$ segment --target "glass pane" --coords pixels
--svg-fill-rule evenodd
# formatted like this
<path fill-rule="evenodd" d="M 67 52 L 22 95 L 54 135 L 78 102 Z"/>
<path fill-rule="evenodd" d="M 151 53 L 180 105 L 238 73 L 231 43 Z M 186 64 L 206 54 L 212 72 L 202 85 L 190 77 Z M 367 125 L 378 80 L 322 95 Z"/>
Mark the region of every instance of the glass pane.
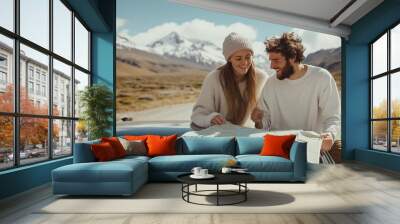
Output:
<path fill-rule="evenodd" d="M 14 112 L 14 83 L 13 62 L 13 40 L 6 37 L 0 34 L 0 111 L 5 112 Z"/>
<path fill-rule="evenodd" d="M 375 79 L 374 78 L 372 85 L 373 89 L 373 113 L 372 118 L 387 118 L 387 78 L 386 76 Z"/>
<path fill-rule="evenodd" d="M 75 69 L 75 117 L 79 117 L 81 113 L 81 107 L 79 106 L 80 98 L 80 94 L 85 88 L 85 87 L 89 85 L 89 75 L 80 71 L 81 70 Z"/>
<path fill-rule="evenodd" d="M 83 142 L 88 140 L 88 131 L 86 123 L 84 120 L 80 120 L 75 122 L 75 142 Z"/>
<path fill-rule="evenodd" d="M 53 51 L 71 61 L 71 56 L 72 46 L 71 42 L 72 34 L 72 26 L 71 22 L 72 14 L 70 10 L 59 0 L 53 0 L 53 18 L 54 16 L 53 25 Z"/>
<path fill-rule="evenodd" d="M 0 166 L 0 170 L 3 169 L 7 168 L 12 167 L 14 163 L 13 148 L 13 118 L 9 116 L 0 116 Z"/>
<path fill-rule="evenodd" d="M 391 122 L 391 132 L 392 130 L 391 137 L 391 151 L 393 152 L 400 153 L 400 120 L 394 120 L 392 121 Z"/>
<path fill-rule="evenodd" d="M 20 0 L 20 32 L 22 36 L 39 45 L 43 47 L 48 49 L 49 43 L 49 0 L 34 0 L 36 1 L 28 0 Z"/>
<path fill-rule="evenodd" d="M 391 69 L 394 69 L 400 67 L 400 24 L 391 30 Z"/>
<path fill-rule="evenodd" d="M 400 76 L 400 72 L 398 72 L 396 73 L 391 75 L 391 116 L 394 117 L 400 118 Z"/>
<path fill-rule="evenodd" d="M 53 92 L 52 90 L 53 96 L 53 115 L 67 117 L 72 117 L 72 83 L 71 66 L 65 64 L 55 59 L 53 61 Z"/>
<path fill-rule="evenodd" d="M 387 151 L 387 121 L 373 121 L 372 124 L 373 137 L 372 135 L 373 142 L 373 149 L 384 151 Z"/>
<path fill-rule="evenodd" d="M 72 154 L 72 121 L 70 120 L 53 120 L 53 157 L 59 157 Z"/>
<path fill-rule="evenodd" d="M 373 44 L 373 57 L 372 55 L 373 61 L 373 76 L 387 71 L 387 33 L 380 38 Z"/>
<path fill-rule="evenodd" d="M 14 13 L 13 0 L 1 0 L 0 3 L 0 26 L 7 29 L 11 31 L 14 31 L 13 24 L 14 24 L 13 21 Z"/>
<path fill-rule="evenodd" d="M 34 114 L 47 115 L 48 113 L 49 96 L 48 91 L 48 56 L 22 44 L 21 45 L 21 51 L 20 74 L 20 80 L 21 84 L 20 93 L 20 107 L 21 113 L 30 114 Z"/>
<path fill-rule="evenodd" d="M 89 33 L 86 29 L 76 17 L 75 20 L 75 63 L 86 69 L 89 69 Z"/>
<path fill-rule="evenodd" d="M 40 118 L 21 117 L 20 120 L 20 164 L 25 164 L 37 162 L 43 160 L 49 159 L 48 146 L 48 119 Z"/>

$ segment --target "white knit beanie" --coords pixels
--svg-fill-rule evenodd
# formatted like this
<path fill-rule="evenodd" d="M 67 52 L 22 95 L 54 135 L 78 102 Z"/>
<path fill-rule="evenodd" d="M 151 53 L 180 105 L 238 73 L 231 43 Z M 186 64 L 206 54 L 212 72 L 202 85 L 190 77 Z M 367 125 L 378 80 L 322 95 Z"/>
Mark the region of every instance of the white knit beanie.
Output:
<path fill-rule="evenodd" d="M 250 50 L 253 55 L 254 53 L 251 42 L 246 38 L 234 32 L 232 32 L 226 37 L 223 43 L 223 54 L 226 60 L 228 61 L 229 57 L 234 53 L 239 50 L 243 49 L 247 49 Z"/>

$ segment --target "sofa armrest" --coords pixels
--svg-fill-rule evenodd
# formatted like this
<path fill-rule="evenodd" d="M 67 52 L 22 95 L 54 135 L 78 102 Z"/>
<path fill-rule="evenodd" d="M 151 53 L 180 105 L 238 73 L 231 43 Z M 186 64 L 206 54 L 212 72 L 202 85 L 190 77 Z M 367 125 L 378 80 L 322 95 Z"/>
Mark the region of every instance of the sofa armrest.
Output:
<path fill-rule="evenodd" d="M 93 140 L 95 141 L 91 141 L 79 143 L 75 143 L 74 146 L 73 159 L 73 163 L 78 163 L 95 162 L 96 160 L 91 150 L 91 145 L 94 144 L 100 143 L 100 141 L 98 140 Z"/>
<path fill-rule="evenodd" d="M 295 141 L 292 145 L 290 152 L 290 159 L 293 163 L 294 169 L 294 175 L 293 177 L 295 181 L 305 181 L 306 179 L 307 165 L 307 144 L 308 143 L 304 142 Z"/>

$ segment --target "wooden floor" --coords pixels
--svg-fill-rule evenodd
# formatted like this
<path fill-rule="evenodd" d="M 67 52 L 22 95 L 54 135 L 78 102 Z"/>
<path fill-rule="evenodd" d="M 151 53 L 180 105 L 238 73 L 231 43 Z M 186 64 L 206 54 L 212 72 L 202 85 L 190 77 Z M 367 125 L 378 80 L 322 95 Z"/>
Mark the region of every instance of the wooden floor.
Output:
<path fill-rule="evenodd" d="M 334 165 L 312 168 L 308 176 L 308 182 L 316 183 L 335 193 L 346 201 L 362 201 L 368 205 L 363 209 L 361 213 L 351 214 L 241 214 L 117 214 L 37 214 L 32 212 L 47 202 L 54 200 L 49 185 L 40 187 L 31 191 L 7 199 L 0 202 L 0 223 L 5 223 L 9 224 L 14 223 L 42 224 L 59 223 L 82 223 L 86 224 L 93 223 L 118 224 L 155 224 L 159 223 L 164 224 L 177 224 L 182 223 L 205 224 L 209 223 L 214 224 L 226 223 L 233 224 L 243 223 L 247 224 L 260 223 L 302 223 L 306 224 L 319 223 L 359 223 L 400 224 L 400 174 L 391 172 L 357 163 L 345 163 L 347 164 Z M 315 203 L 324 203 L 316 201 Z"/>

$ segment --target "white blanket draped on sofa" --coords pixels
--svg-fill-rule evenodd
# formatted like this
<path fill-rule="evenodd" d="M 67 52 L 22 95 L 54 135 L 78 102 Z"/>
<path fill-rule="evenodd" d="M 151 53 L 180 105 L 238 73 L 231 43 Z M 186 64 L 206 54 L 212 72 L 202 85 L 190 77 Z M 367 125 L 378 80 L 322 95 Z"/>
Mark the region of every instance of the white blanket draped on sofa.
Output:
<path fill-rule="evenodd" d="M 310 163 L 318 164 L 320 160 L 320 150 L 322 142 L 319 134 L 315 132 L 311 131 L 297 130 L 273 131 L 267 131 L 259 129 L 242 127 L 230 123 L 226 123 L 222 125 L 214 125 L 206 129 L 198 131 L 190 131 L 183 134 L 182 136 L 197 136 L 220 137 L 262 137 L 266 134 L 277 135 L 287 135 L 292 134 L 296 135 L 296 141 L 300 141 L 307 142 L 307 161 Z"/>

